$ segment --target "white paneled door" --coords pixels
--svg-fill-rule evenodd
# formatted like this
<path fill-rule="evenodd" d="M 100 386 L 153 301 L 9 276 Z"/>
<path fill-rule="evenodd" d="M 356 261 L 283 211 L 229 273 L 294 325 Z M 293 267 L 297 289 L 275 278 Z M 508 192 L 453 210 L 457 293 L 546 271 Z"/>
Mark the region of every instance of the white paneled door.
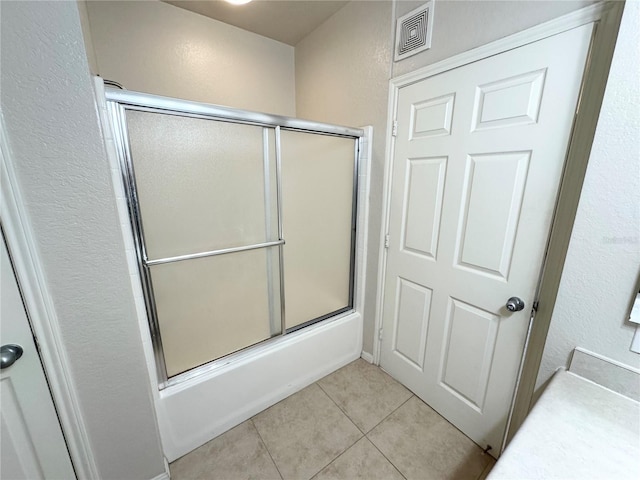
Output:
<path fill-rule="evenodd" d="M 4 241 L 2 243 L 0 261 L 0 338 L 3 346 L 0 378 L 0 478 L 4 480 L 75 479 L 73 469 L 29 325 L 18 287 Z M 22 353 L 17 359 L 20 349 Z"/>
<path fill-rule="evenodd" d="M 587 25 L 423 80 L 399 89 L 397 112 L 397 131 L 393 156 L 388 249 L 384 296 L 381 366 L 481 446 L 491 446 L 491 454 L 498 455 L 507 420 L 549 232 L 592 32 L 592 25 Z M 511 311 L 506 307 L 510 297 L 519 297 L 525 304 L 520 311 Z"/>

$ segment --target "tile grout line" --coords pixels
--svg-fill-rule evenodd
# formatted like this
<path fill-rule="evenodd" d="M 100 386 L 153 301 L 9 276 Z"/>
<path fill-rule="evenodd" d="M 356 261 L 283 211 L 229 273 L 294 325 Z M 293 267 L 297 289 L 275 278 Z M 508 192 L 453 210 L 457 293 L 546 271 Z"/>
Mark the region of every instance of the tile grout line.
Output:
<path fill-rule="evenodd" d="M 406 480 L 407 480 L 407 478 L 391 460 L 383 453 L 373 441 L 366 436 L 365 437 L 374 447 L 389 463 L 400 475 L 400 476 Z"/>
<path fill-rule="evenodd" d="M 356 425 L 350 417 L 335 401 L 320 385 L 318 381 L 313 383 L 319 387 L 319 388 L 331 401 L 345 416 L 350 423 L 355 426 L 359 433 L 361 434 L 353 443 L 349 445 L 339 454 L 322 467 L 309 478 L 312 479 L 335 461 L 358 442 L 363 438 L 366 438 L 366 434 Z"/>
<path fill-rule="evenodd" d="M 376 424 L 366 432 L 365 432 L 356 424 L 349 414 L 338 405 L 337 401 L 333 399 L 330 393 L 328 392 L 321 386 L 320 381 L 325 378 L 333 374 L 330 374 L 322 378 L 315 382 L 318 386 L 333 402 L 365 436 L 375 428 L 390 415 L 403 405 L 413 396 L 415 396 L 415 394 L 401 383 L 391 376 L 377 365 L 372 365 L 376 368 L 382 372 L 387 375 L 395 382 L 402 386 L 410 395 L 408 399 L 403 402 L 397 407 L 384 417 Z"/>
<path fill-rule="evenodd" d="M 348 413 L 343 409 L 337 403 L 331 396 L 327 391 L 326 392 L 319 383 L 320 382 L 315 382 L 316 384 L 321 390 L 334 404 L 347 418 L 358 430 L 362 435 L 363 437 L 366 436 L 366 432 L 363 432 L 361 428 L 357 425 L 355 423 Z"/>
<path fill-rule="evenodd" d="M 412 392 L 408 399 L 406 400 L 386 416 L 377 424 L 369 430 L 369 432 L 365 436 L 367 439 L 380 453 L 393 467 L 402 477 L 402 478 L 407 479 L 407 478 L 400 470 L 378 447 L 368 436 L 369 434 L 390 416 L 403 406 L 410 400 L 415 396 Z"/>
<path fill-rule="evenodd" d="M 409 401 L 412 397 L 416 397 L 416 399 L 428 407 L 433 410 L 434 409 L 412 392 L 410 390 L 411 395 L 408 399 L 391 412 L 365 435 L 366 437 L 391 465 L 406 479 L 406 478 L 399 469 L 378 447 L 368 435 L 383 422 L 390 416 L 394 413 Z M 491 458 L 481 471 L 476 480 L 480 480 L 491 464 L 491 460 L 498 462 L 494 458 L 487 454 Z M 465 435 L 445 418 L 436 411 L 433 411 L 448 423 L 451 427 L 455 429 L 459 432 L 466 437 Z M 474 442 L 473 442 L 477 448 L 481 448 Z M 491 469 L 494 467 L 492 465 Z"/>
<path fill-rule="evenodd" d="M 473 440 L 449 420 L 431 406 L 425 401 L 417 395 L 413 394 L 419 401 L 430 409 L 436 414 L 450 426 L 472 442 L 482 453 L 483 448 Z M 492 457 L 488 453 L 484 454 Z"/>
<path fill-rule="evenodd" d="M 336 461 L 341 457 L 351 448 L 357 443 L 361 440 L 366 437 L 365 435 L 361 436 L 358 440 L 348 447 L 336 457 L 326 465 L 323 467 L 311 477 L 311 480 L 315 477 L 325 469 Z"/>
<path fill-rule="evenodd" d="M 347 447 L 339 454 L 325 465 L 322 467 L 310 477 L 310 480 L 311 480 L 326 468 L 334 462 L 340 457 L 344 454 L 358 442 L 364 438 L 366 438 L 366 435 L 362 434 L 364 435 L 361 436 L 351 444 Z"/>
<path fill-rule="evenodd" d="M 370 433 L 389 417 L 391 415 L 408 402 L 411 398 L 415 397 L 415 395 L 411 392 L 410 393 L 412 394 L 408 398 L 394 409 L 387 415 L 370 429 L 369 430 L 365 435 L 366 436 Z"/>
<path fill-rule="evenodd" d="M 366 438 L 376 449 L 405 480 L 406 478 L 398 468 L 375 444 L 367 435 L 374 430 L 378 426 L 391 415 L 408 402 L 411 398 L 415 396 L 411 391 L 407 389 L 411 395 L 407 399 L 390 412 L 389 414 L 384 417 L 376 424 L 366 432 L 363 432 L 363 436 L 354 443 L 328 464 L 326 465 L 318 472 L 314 476 L 321 472 L 325 468 L 330 465 L 343 455 L 350 448 L 363 438 Z M 356 425 L 346 411 L 341 408 L 328 392 L 320 385 L 320 381 L 315 382 L 318 386 L 345 415 L 358 429 L 362 433 L 362 429 Z"/>
<path fill-rule="evenodd" d="M 284 480 L 284 478 L 268 447 L 257 427 L 254 422 L 253 417 L 249 419 L 251 423 L 259 437 L 274 465 L 281 479 Z"/>

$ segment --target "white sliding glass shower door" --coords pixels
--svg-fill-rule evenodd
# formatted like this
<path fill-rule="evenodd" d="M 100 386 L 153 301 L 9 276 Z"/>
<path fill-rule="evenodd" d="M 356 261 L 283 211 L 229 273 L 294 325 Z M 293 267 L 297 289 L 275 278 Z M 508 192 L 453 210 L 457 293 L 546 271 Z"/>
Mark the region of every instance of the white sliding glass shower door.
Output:
<path fill-rule="evenodd" d="M 146 255 L 167 376 L 173 376 L 281 333 L 278 257 L 277 246 L 178 260 L 182 257 L 278 241 L 276 190 L 269 187 L 276 184 L 275 139 L 274 129 L 241 124 L 129 110 L 127 114 L 128 134 Z"/>
<path fill-rule="evenodd" d="M 357 164 L 360 130 L 133 93 L 107 92 L 109 111 L 122 168 L 161 388 L 180 380 L 183 373 L 269 339 L 280 336 L 353 308 Z"/>
<path fill-rule="evenodd" d="M 270 280 L 268 262 L 277 266 L 277 248 L 272 247 L 179 262 L 151 266 L 151 276 L 160 331 L 168 376 L 172 376 L 269 338 L 280 333 L 280 310 L 270 303 L 279 304 L 279 295 L 269 296 L 270 283 L 277 292 L 279 282 Z M 278 268 L 271 274 L 277 280 Z M 274 317 L 278 318 L 277 322 L 270 321 Z"/>
<path fill-rule="evenodd" d="M 351 290 L 351 259 L 353 231 L 354 173 L 354 163 L 355 139 L 288 131 L 283 131 L 281 136 L 283 191 L 283 220 L 286 243 L 284 250 L 284 278 L 286 305 L 286 328 L 292 328 L 350 306 Z"/>
<path fill-rule="evenodd" d="M 153 259 L 261 243 L 278 239 L 277 224 L 275 133 L 273 128 L 137 111 L 126 111 L 129 139 L 148 258 Z"/>

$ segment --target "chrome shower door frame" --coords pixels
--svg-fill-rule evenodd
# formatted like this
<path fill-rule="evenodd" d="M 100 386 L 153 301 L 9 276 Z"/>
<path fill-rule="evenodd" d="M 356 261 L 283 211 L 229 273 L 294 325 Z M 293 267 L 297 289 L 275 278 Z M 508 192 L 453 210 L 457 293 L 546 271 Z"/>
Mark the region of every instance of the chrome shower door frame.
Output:
<path fill-rule="evenodd" d="M 141 280 L 154 354 L 158 385 L 160 389 L 182 382 L 209 371 L 222 363 L 226 364 L 235 356 L 251 348 L 277 341 L 283 336 L 321 321 L 353 310 L 354 306 L 357 224 L 358 176 L 364 131 L 359 129 L 315 122 L 294 118 L 248 111 L 129 91 L 106 88 L 107 109 L 124 187 L 140 276 Z M 268 200 L 270 187 L 268 176 L 269 161 L 266 141 L 269 129 L 275 132 L 275 161 L 277 220 L 278 240 L 248 245 L 151 260 L 148 259 L 128 133 L 126 110 L 132 110 L 259 126 L 264 128 L 265 207 L 269 210 Z M 348 306 L 288 329 L 285 326 L 284 249 L 282 179 L 281 130 L 287 130 L 355 139 L 353 184 L 349 292 Z M 271 247 L 279 247 L 280 312 L 281 320 L 280 333 L 272 337 L 168 378 L 150 270 L 150 266 L 168 263 Z M 272 312 L 273 282 L 272 272 L 268 272 L 270 317 Z"/>

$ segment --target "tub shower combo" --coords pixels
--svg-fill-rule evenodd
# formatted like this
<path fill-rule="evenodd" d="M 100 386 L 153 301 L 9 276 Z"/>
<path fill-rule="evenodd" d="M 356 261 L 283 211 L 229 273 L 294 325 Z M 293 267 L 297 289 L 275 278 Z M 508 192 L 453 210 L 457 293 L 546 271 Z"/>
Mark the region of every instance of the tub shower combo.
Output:
<path fill-rule="evenodd" d="M 291 333 L 354 310 L 359 152 L 362 148 L 363 130 L 107 88 L 106 97 L 107 110 L 123 180 L 154 353 L 158 385 L 161 390 L 193 378 L 253 346 L 279 341 Z"/>

